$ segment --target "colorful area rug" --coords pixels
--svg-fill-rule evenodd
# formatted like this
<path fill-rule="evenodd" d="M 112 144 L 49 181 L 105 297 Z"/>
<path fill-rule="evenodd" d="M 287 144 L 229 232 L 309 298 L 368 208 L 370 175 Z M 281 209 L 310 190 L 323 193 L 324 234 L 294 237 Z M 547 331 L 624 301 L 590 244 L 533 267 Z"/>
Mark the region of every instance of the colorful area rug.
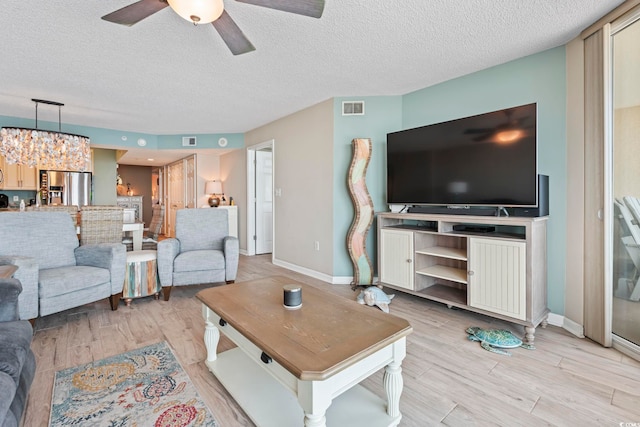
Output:
<path fill-rule="evenodd" d="M 201 399 L 186 373 L 176 359 L 166 341 L 84 365 L 56 372 L 49 426 L 56 426 L 147 426 L 217 426 L 214 418 Z"/>

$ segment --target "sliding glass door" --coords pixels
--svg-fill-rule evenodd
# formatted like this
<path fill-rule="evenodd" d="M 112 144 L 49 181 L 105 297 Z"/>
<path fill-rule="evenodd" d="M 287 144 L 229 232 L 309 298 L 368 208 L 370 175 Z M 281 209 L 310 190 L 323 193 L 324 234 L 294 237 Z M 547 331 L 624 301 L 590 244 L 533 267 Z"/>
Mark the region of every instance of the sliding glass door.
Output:
<path fill-rule="evenodd" d="M 640 12 L 635 15 L 624 17 L 612 24 L 611 31 L 611 82 L 612 94 L 610 114 L 611 134 L 611 162 L 610 185 L 613 208 L 613 220 L 611 224 L 611 270 L 612 275 L 611 326 L 614 342 L 631 351 L 637 351 L 640 347 L 640 47 Z"/>

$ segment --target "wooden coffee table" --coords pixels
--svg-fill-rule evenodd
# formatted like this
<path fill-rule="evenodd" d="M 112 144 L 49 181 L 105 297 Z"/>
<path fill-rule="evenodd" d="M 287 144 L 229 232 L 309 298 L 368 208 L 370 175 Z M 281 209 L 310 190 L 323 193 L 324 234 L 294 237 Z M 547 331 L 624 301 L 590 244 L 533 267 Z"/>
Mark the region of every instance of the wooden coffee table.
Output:
<path fill-rule="evenodd" d="M 406 320 L 356 302 L 283 277 L 272 277 L 208 289 L 198 293 L 197 297 L 203 304 L 203 313 L 206 323 L 204 339 L 208 352 L 206 365 L 257 425 L 279 427 L 304 426 L 396 426 L 400 421 L 399 401 L 403 386 L 401 363 L 406 354 L 406 336 L 413 330 Z M 283 307 L 283 286 L 287 284 L 296 284 L 302 287 L 302 307 L 294 311 Z M 383 386 L 386 396 L 386 402 L 357 383 L 383 368 Z M 220 330 L 239 347 L 216 354 Z"/>

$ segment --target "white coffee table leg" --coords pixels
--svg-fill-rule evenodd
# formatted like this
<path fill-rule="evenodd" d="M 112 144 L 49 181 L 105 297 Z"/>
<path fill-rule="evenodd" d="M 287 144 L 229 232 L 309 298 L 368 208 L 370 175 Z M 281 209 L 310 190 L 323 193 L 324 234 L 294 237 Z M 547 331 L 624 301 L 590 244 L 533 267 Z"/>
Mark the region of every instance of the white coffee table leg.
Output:
<path fill-rule="evenodd" d="M 304 426 L 307 427 L 326 427 L 326 419 L 324 411 L 322 414 L 309 414 L 305 413 Z"/>
<path fill-rule="evenodd" d="M 399 402 L 403 387 L 403 379 L 401 373 L 401 363 L 394 361 L 385 367 L 385 371 L 383 377 L 383 384 L 387 399 L 387 414 L 392 417 L 396 417 L 400 415 Z"/>
<path fill-rule="evenodd" d="M 299 381 L 298 386 L 298 401 L 305 414 L 304 423 L 304 427 L 326 427 L 326 412 L 331 404 L 330 391 L 326 389 L 326 385 L 321 381 Z"/>
<path fill-rule="evenodd" d="M 401 365 L 402 361 L 406 355 L 406 339 L 404 338 L 395 343 L 393 349 L 394 357 L 393 361 L 386 366 L 383 378 L 383 385 L 387 399 L 387 414 L 392 417 L 400 419 L 401 415 L 399 406 L 400 398 L 403 388 L 403 382 Z"/>
<path fill-rule="evenodd" d="M 210 315 L 212 314 L 209 309 L 205 306 L 203 306 L 203 316 L 205 319 L 206 326 L 205 327 L 204 337 L 204 341 L 207 351 L 207 361 L 211 362 L 217 359 L 217 347 L 220 337 L 220 333 L 218 329 L 212 321 Z"/>

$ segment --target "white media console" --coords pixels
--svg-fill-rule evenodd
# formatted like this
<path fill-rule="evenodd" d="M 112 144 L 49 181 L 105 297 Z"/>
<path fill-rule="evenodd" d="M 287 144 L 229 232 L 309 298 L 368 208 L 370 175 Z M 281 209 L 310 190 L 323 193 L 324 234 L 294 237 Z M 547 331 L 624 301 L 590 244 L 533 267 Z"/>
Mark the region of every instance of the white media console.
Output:
<path fill-rule="evenodd" d="M 546 326 L 548 313 L 547 302 L 546 230 L 548 217 L 501 217 L 408 213 L 382 213 L 377 216 L 378 245 L 378 272 L 381 285 L 445 304 L 523 325 L 525 329 L 524 343 L 533 344 L 535 329 L 538 325 Z"/>

